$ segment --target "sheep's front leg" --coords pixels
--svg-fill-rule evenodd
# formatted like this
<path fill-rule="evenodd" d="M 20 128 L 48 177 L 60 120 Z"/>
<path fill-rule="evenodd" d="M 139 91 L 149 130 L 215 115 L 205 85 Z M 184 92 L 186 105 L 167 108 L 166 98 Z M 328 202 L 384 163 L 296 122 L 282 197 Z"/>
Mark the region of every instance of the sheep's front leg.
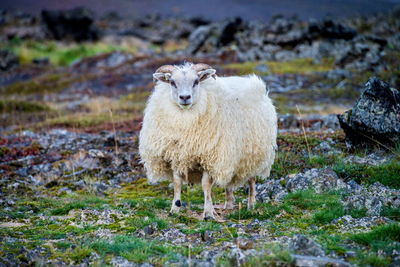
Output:
<path fill-rule="evenodd" d="M 182 180 L 182 176 L 176 172 L 175 173 L 174 171 L 173 176 L 174 195 L 171 208 L 170 213 L 177 213 L 179 212 L 182 205 L 181 198 L 181 192 Z"/>
<path fill-rule="evenodd" d="M 256 179 L 257 178 L 253 177 L 248 180 L 249 185 L 249 189 L 248 202 L 248 209 L 250 209 L 254 208 L 256 200 Z"/>
<path fill-rule="evenodd" d="M 203 219 L 205 220 L 214 219 L 215 221 L 215 217 L 216 211 L 215 213 L 214 207 L 212 203 L 212 197 L 211 197 L 213 182 L 211 178 L 207 172 L 203 173 L 201 184 L 202 182 L 202 187 L 204 195 L 204 206 Z"/>
<path fill-rule="evenodd" d="M 234 207 L 234 202 L 235 200 L 233 192 L 233 187 L 229 186 L 228 185 L 225 189 L 225 200 L 224 209 L 233 209 Z"/>

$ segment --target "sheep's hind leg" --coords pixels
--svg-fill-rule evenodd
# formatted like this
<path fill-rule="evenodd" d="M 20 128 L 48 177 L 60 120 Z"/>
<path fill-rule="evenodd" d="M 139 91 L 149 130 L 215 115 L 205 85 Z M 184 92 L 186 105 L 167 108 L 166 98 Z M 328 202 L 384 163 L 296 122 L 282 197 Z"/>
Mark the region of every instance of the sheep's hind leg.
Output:
<path fill-rule="evenodd" d="M 233 187 L 229 186 L 228 185 L 225 189 L 225 199 L 224 209 L 232 209 L 234 208 L 234 204 L 235 200 L 233 192 Z"/>
<path fill-rule="evenodd" d="M 254 208 L 256 201 L 256 179 L 257 178 L 253 177 L 248 180 L 249 185 L 249 189 L 248 202 L 248 209 L 250 209 Z"/>
<path fill-rule="evenodd" d="M 202 181 L 201 182 L 204 195 L 204 207 L 203 218 L 204 220 L 208 220 L 210 219 L 214 220 L 216 219 L 215 215 L 216 215 L 213 204 L 212 203 L 212 197 L 211 197 L 213 182 L 211 178 L 208 174 L 207 172 L 204 172 L 202 177 Z"/>
<path fill-rule="evenodd" d="M 170 212 L 171 214 L 179 212 L 182 205 L 181 196 L 182 177 L 181 175 L 174 171 L 173 176 L 174 195 Z"/>

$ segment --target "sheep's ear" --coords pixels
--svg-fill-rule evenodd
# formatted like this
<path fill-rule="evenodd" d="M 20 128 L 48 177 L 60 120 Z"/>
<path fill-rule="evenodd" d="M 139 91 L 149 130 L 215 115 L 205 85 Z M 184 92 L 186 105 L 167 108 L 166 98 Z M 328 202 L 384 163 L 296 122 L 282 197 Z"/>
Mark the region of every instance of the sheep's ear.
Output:
<path fill-rule="evenodd" d="M 159 72 L 157 72 L 153 74 L 153 79 L 156 83 L 156 81 L 160 81 L 168 83 L 169 82 L 171 77 L 171 73 Z"/>
<path fill-rule="evenodd" d="M 198 72 L 199 80 L 202 81 L 209 78 L 209 77 L 213 77 L 215 80 L 215 76 L 216 70 L 211 68 L 209 69 L 203 70 Z"/>

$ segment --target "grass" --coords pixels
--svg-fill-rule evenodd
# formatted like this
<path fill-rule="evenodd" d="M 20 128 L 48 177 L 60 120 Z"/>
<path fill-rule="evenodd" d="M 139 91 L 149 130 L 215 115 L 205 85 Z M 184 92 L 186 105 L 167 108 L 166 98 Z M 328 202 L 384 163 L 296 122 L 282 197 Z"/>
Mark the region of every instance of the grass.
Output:
<path fill-rule="evenodd" d="M 317 194 L 310 190 L 306 190 L 302 191 L 298 191 L 293 193 L 289 193 L 284 199 L 282 203 L 257 203 L 253 210 L 249 210 L 245 209 L 232 212 L 228 217 L 231 219 L 252 219 L 256 218 L 260 220 L 272 219 L 279 215 L 282 217 L 300 217 L 303 215 L 303 211 L 311 211 L 315 212 L 312 222 L 321 224 L 325 224 L 330 222 L 334 219 L 344 215 L 343 207 L 340 203 L 340 195 L 336 192 L 330 192 L 321 194 Z M 335 209 L 340 206 L 340 211 Z"/>
<path fill-rule="evenodd" d="M 40 103 L 36 102 L 27 101 L 11 100 L 0 100 L 0 113 L 22 112 L 35 112 L 46 111 L 50 111 L 50 108 L 45 104 Z"/>
<path fill-rule="evenodd" d="M 146 226 L 153 224 L 153 223 L 157 225 L 158 229 L 164 229 L 168 227 L 169 223 L 165 220 L 157 217 L 156 214 L 150 211 L 140 211 L 142 212 L 137 212 L 136 215 L 137 217 L 128 220 L 127 224 L 137 230 L 142 229 Z"/>
<path fill-rule="evenodd" d="M 275 74 L 284 74 L 293 73 L 302 74 L 314 72 L 330 71 L 333 67 L 333 59 L 327 58 L 322 60 L 322 64 L 317 64 L 312 61 L 312 59 L 306 58 L 301 58 L 288 61 L 280 62 L 273 61 L 261 62 L 255 62 L 235 63 L 224 65 L 224 69 L 232 70 L 236 71 L 239 75 L 245 75 L 254 73 L 260 75 L 265 75 L 270 73 Z M 267 72 L 263 72 L 257 71 L 256 67 L 261 64 L 265 64 L 269 71 Z"/>
<path fill-rule="evenodd" d="M 101 208 L 102 205 L 107 203 L 108 202 L 104 200 L 96 197 L 87 197 L 80 200 L 75 200 L 66 204 L 63 206 L 56 208 L 52 209 L 50 212 L 51 215 L 55 215 L 59 216 L 61 215 L 65 215 L 69 213 L 69 211 L 76 209 L 82 209 L 90 207 L 93 208 Z"/>
<path fill-rule="evenodd" d="M 174 248 L 170 246 L 165 245 L 158 242 L 144 240 L 133 236 L 121 235 L 117 235 L 111 242 L 106 240 L 95 241 L 88 246 L 94 250 L 101 255 L 105 255 L 109 254 L 114 255 L 121 256 L 125 258 L 130 261 L 138 263 L 142 263 L 150 260 L 151 263 L 151 258 L 156 256 L 164 258 L 174 258 Z"/>
<path fill-rule="evenodd" d="M 382 250 L 385 251 L 390 251 L 393 249 L 400 249 L 400 224 L 389 224 L 385 225 L 379 226 L 369 232 L 365 233 L 356 234 L 351 236 L 349 239 L 359 244 L 370 247 L 374 251 Z"/>
<path fill-rule="evenodd" d="M 391 188 L 400 189 L 400 162 L 396 159 L 384 164 L 376 166 L 370 166 L 355 164 L 348 164 L 341 161 L 338 162 L 332 167 L 339 176 L 341 178 L 345 180 L 354 179 L 356 182 L 364 184 L 372 184 L 376 182 L 379 182 L 386 186 Z"/>
<path fill-rule="evenodd" d="M 102 42 L 96 42 L 74 43 L 68 44 L 60 42 L 48 41 L 41 42 L 33 41 L 24 41 L 17 39 L 2 44 L 3 47 L 14 52 L 22 64 L 31 63 L 33 59 L 40 58 L 48 58 L 52 64 L 57 65 L 66 66 L 81 58 L 114 51 L 123 51 L 135 53 L 137 48 L 126 45 L 127 46 L 121 46 L 113 45 Z"/>

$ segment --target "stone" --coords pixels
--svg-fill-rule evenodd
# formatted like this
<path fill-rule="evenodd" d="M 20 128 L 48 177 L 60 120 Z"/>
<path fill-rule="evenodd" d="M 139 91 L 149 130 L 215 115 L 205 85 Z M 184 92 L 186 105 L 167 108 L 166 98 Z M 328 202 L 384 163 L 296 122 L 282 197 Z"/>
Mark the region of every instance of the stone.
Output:
<path fill-rule="evenodd" d="M 338 116 L 339 122 L 346 135 L 346 144 L 350 147 L 360 146 L 364 147 L 368 147 L 392 145 L 400 141 L 400 94 L 399 90 L 392 88 L 386 83 L 372 76 L 368 81 L 363 92 L 356 102 L 352 109 Z"/>
<path fill-rule="evenodd" d="M 309 267 L 322 267 L 326 266 L 341 267 L 348 267 L 352 266 L 351 264 L 342 260 L 335 259 L 326 257 L 316 257 L 312 256 L 296 255 L 292 255 L 292 256 L 294 260 L 294 265 L 296 266 Z"/>
<path fill-rule="evenodd" d="M 18 60 L 16 56 L 13 52 L 6 50 L 0 50 L 0 70 L 2 71 L 6 71 L 12 69 L 18 65 Z"/>
<path fill-rule="evenodd" d="M 299 173 L 294 175 L 288 175 L 285 179 L 286 183 L 286 187 L 288 191 L 293 192 L 300 190 L 305 190 L 309 188 L 313 188 L 317 193 L 328 192 L 326 191 L 334 190 L 347 189 L 347 184 L 337 176 L 337 175 L 332 169 L 328 167 L 329 168 L 317 169 L 313 168 L 303 173 Z"/>
<path fill-rule="evenodd" d="M 311 239 L 303 235 L 297 234 L 290 240 L 289 245 L 289 249 L 297 254 L 318 257 L 325 256 L 325 253 L 321 246 Z"/>

